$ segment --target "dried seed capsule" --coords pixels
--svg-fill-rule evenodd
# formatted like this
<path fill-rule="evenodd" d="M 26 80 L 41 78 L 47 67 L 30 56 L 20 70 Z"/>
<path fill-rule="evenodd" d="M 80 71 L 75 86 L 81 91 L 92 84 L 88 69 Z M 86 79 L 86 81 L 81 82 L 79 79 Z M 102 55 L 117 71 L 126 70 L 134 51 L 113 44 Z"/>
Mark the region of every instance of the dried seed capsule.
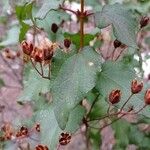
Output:
<path fill-rule="evenodd" d="M 45 145 L 37 145 L 35 149 L 38 150 L 49 150 L 47 146 Z"/>
<path fill-rule="evenodd" d="M 23 54 L 30 55 L 32 53 L 33 49 L 33 44 L 31 43 L 29 44 L 25 41 L 24 40 L 21 44 L 23 52 L 25 53 Z"/>
<path fill-rule="evenodd" d="M 149 21 L 149 17 L 145 16 L 141 18 L 140 23 L 140 28 L 142 28 L 148 25 Z"/>
<path fill-rule="evenodd" d="M 36 124 L 35 128 L 37 132 L 40 132 L 40 124 Z"/>
<path fill-rule="evenodd" d="M 37 62 L 41 63 L 43 59 L 43 56 L 42 51 L 37 50 L 34 55 L 34 61 Z"/>
<path fill-rule="evenodd" d="M 137 94 L 137 93 L 141 92 L 141 91 L 143 88 L 143 83 L 141 82 L 137 83 L 139 82 L 137 80 L 133 80 L 131 84 L 131 91 L 133 94 Z"/>
<path fill-rule="evenodd" d="M 67 133 L 61 133 L 61 136 L 59 140 L 59 144 L 62 145 L 68 145 L 66 144 L 70 143 L 71 137 L 72 136 Z"/>
<path fill-rule="evenodd" d="M 28 128 L 27 128 L 23 126 L 20 128 L 20 132 L 22 136 L 27 136 L 28 134 Z"/>
<path fill-rule="evenodd" d="M 51 59 L 53 56 L 53 51 L 50 49 L 44 49 L 44 59 L 45 61 L 50 60 L 51 60 Z"/>
<path fill-rule="evenodd" d="M 58 26 L 57 24 L 53 23 L 51 26 L 51 30 L 54 34 L 55 33 L 57 32 L 59 27 Z"/>
<path fill-rule="evenodd" d="M 121 91 L 117 89 L 116 90 L 112 90 L 110 94 L 109 95 L 109 102 L 113 104 L 118 103 L 120 101 L 121 97 Z"/>
<path fill-rule="evenodd" d="M 145 94 L 144 98 L 145 102 L 145 104 L 150 105 L 150 89 L 148 89 Z"/>
<path fill-rule="evenodd" d="M 17 57 L 20 57 L 21 56 L 21 52 L 19 51 L 17 51 L 16 54 Z"/>
<path fill-rule="evenodd" d="M 115 48 L 116 48 L 120 47 L 122 43 L 116 39 L 113 44 Z"/>
<path fill-rule="evenodd" d="M 67 39 L 65 39 L 64 42 L 64 46 L 67 48 L 69 48 L 71 44 L 71 40 Z"/>

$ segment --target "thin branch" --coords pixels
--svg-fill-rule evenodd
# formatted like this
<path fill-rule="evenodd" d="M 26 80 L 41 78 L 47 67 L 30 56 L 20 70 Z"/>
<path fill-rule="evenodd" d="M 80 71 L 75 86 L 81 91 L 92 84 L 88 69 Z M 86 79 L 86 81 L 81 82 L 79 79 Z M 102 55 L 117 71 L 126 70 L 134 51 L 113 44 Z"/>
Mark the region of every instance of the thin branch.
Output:
<path fill-rule="evenodd" d="M 49 80 L 51 77 L 51 60 L 49 63 L 49 67 L 48 76 Z"/>
<path fill-rule="evenodd" d="M 86 118 L 88 118 L 92 110 L 98 99 L 100 95 L 99 93 L 94 100 L 88 113 Z"/>
<path fill-rule="evenodd" d="M 34 63 L 30 57 L 30 62 L 31 60 L 32 65 L 40 76 L 42 76 L 42 74 L 36 67 Z"/>
<path fill-rule="evenodd" d="M 124 114 L 122 115 L 116 119 L 109 123 L 98 129 L 100 129 L 101 130 L 114 123 L 121 119 L 122 117 L 126 115 L 127 114 Z"/>
<path fill-rule="evenodd" d="M 65 11 L 68 11 L 76 15 L 77 17 L 77 12 L 68 8 L 63 7 L 60 5 L 59 9 L 61 9 Z"/>
<path fill-rule="evenodd" d="M 120 113 L 122 111 L 125 106 L 129 101 L 133 95 L 133 92 L 128 98 L 124 104 L 122 106 L 120 110 Z"/>
<path fill-rule="evenodd" d="M 41 62 L 40 65 L 42 77 L 44 75 L 43 71 L 43 67 Z"/>

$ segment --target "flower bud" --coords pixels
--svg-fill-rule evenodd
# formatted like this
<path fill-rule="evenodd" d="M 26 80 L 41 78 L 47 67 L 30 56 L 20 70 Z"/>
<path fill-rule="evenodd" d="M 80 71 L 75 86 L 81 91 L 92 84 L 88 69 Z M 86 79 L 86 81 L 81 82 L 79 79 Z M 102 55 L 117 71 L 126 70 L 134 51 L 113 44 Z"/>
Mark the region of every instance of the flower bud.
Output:
<path fill-rule="evenodd" d="M 35 149 L 38 150 L 49 150 L 47 146 L 43 145 L 37 145 Z"/>
<path fill-rule="evenodd" d="M 141 92 L 141 91 L 143 88 L 143 83 L 141 81 L 139 84 L 137 80 L 133 80 L 131 84 L 131 91 L 133 94 L 137 94 L 137 93 Z"/>
<path fill-rule="evenodd" d="M 148 89 L 145 94 L 144 98 L 145 102 L 145 104 L 150 105 L 150 89 Z"/>
<path fill-rule="evenodd" d="M 30 55 L 32 53 L 33 49 L 33 44 L 31 43 L 29 44 L 25 41 L 24 40 L 21 44 L 23 52 L 27 55 Z"/>
<path fill-rule="evenodd" d="M 51 31 L 54 33 L 56 33 L 57 32 L 59 27 L 58 26 L 57 24 L 53 23 L 51 27 Z"/>
<path fill-rule="evenodd" d="M 115 48 L 116 48 L 120 47 L 122 43 L 116 39 L 113 44 Z"/>
<path fill-rule="evenodd" d="M 67 48 L 69 48 L 71 44 L 71 41 L 69 39 L 65 39 L 64 42 L 64 46 Z"/>
<path fill-rule="evenodd" d="M 142 28 L 148 25 L 149 21 L 149 17 L 145 16 L 141 18 L 140 23 L 140 28 Z"/>
<path fill-rule="evenodd" d="M 117 89 L 116 90 L 112 90 L 110 94 L 109 95 L 109 102 L 113 104 L 118 103 L 120 101 L 121 97 L 121 91 Z"/>

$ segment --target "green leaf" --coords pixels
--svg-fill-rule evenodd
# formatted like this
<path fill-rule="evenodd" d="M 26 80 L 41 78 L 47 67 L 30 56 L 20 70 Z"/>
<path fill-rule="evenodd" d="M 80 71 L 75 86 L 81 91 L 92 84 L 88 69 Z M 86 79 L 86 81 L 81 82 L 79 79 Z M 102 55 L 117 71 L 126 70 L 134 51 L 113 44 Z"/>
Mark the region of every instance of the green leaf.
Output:
<path fill-rule="evenodd" d="M 101 8 L 102 10 L 102 6 L 99 0 L 86 0 L 85 3 L 87 6 L 92 6 L 93 11 L 96 12 L 98 12 Z"/>
<path fill-rule="evenodd" d="M 40 19 L 44 19 L 50 10 L 53 10 L 58 8 L 61 3 L 62 5 L 63 1 L 64 0 L 44 0 L 42 7 L 40 9 L 36 15 L 36 18 Z"/>
<path fill-rule="evenodd" d="M 108 99 L 108 97 L 111 91 L 115 89 L 120 89 L 121 91 L 121 99 L 119 103 L 117 104 L 116 104 L 120 109 L 122 106 L 127 100 L 131 94 L 131 83 L 133 79 L 137 78 L 138 81 L 138 77 L 135 73 L 134 68 L 129 65 L 126 65 L 121 62 L 107 62 L 103 64 L 101 74 L 100 72 L 99 77 L 97 83 L 97 88 L 102 95 Z M 125 108 L 127 111 L 130 106 L 133 106 L 134 110 L 135 111 L 137 112 L 139 110 L 145 105 L 144 102 L 144 95 L 146 90 L 150 86 L 146 87 L 146 83 L 144 83 L 144 89 L 139 94 L 135 94 L 131 97 L 129 101 L 124 108 Z M 138 113 L 141 114 L 147 117 L 149 117 L 150 111 L 150 107 L 148 106 L 142 110 L 142 111 Z"/>
<path fill-rule="evenodd" d="M 74 34 L 66 33 L 64 34 L 65 38 L 71 39 L 72 43 L 75 44 L 77 49 L 80 47 L 80 34 L 78 33 Z M 90 41 L 92 41 L 95 37 L 95 35 L 89 34 L 85 34 L 84 37 L 84 46 L 88 46 Z"/>
<path fill-rule="evenodd" d="M 23 22 L 21 23 L 22 27 L 20 29 L 19 40 L 21 43 L 22 39 L 23 41 L 26 34 L 30 27 L 29 25 Z"/>
<path fill-rule="evenodd" d="M 41 127 L 41 143 L 47 145 L 51 150 L 55 150 L 58 143 L 59 137 L 62 132 L 66 132 L 73 133 L 78 129 L 83 117 L 85 112 L 83 107 L 79 106 L 78 105 L 75 109 L 74 108 L 70 114 L 69 119 L 67 123 L 67 125 L 64 131 L 60 129 L 60 128 L 55 117 L 54 111 L 53 108 L 54 108 L 53 105 L 52 105 L 47 108 L 45 108 L 37 113 L 36 116 L 36 122 L 39 122 Z"/>
<path fill-rule="evenodd" d="M 132 80 L 136 77 L 134 69 L 130 68 L 129 66 L 124 64 L 121 62 L 105 62 L 102 67 L 102 70 L 99 76 L 97 83 L 97 88 L 101 94 L 105 97 L 108 97 L 109 93 L 113 90 L 116 89 L 120 89 L 122 93 L 121 98 L 122 96 L 120 103 L 118 104 L 122 105 L 127 99 L 130 95 L 131 94 L 130 87 Z"/>
<path fill-rule="evenodd" d="M 132 16 L 132 15 L 123 5 L 119 4 L 115 4 L 113 5 L 105 5 L 102 10 L 102 11 L 98 13 L 95 15 L 96 19 L 96 23 L 99 28 L 103 28 L 109 26 L 107 25 L 112 25 L 114 33 L 117 39 L 128 46 L 134 47 L 138 47 L 136 45 L 136 35 L 135 33 L 138 26 L 136 21 Z"/>
<path fill-rule="evenodd" d="M 26 81 L 24 86 L 24 90 L 19 98 L 18 102 L 19 101 L 23 101 L 24 102 L 33 100 L 37 100 L 39 98 L 39 94 L 41 93 L 45 93 L 49 91 L 50 83 L 52 83 L 48 80 L 41 77 L 35 70 L 31 70 L 27 81 Z"/>
<path fill-rule="evenodd" d="M 60 25 L 62 21 L 66 21 L 69 20 L 70 17 L 69 14 L 68 14 L 63 11 L 58 11 L 52 10 L 49 12 L 48 13 L 44 19 L 40 20 L 36 20 L 36 24 L 39 25 L 37 26 L 43 28 L 48 34 L 48 38 L 52 41 L 57 41 L 57 42 L 61 41 L 61 43 L 64 39 L 63 32 L 62 34 L 62 30 L 60 27 L 59 30 L 58 29 L 57 33 L 53 33 L 51 30 L 51 26 L 54 22 L 55 23 L 59 26 Z"/>
<path fill-rule="evenodd" d="M 16 6 L 16 14 L 21 26 L 20 30 L 19 39 L 20 42 L 23 40 L 26 34 L 30 27 L 31 26 L 23 21 L 27 21 L 25 20 L 29 19 L 33 20 L 32 13 L 33 3 L 26 3 L 26 4 L 18 6 Z"/>
<path fill-rule="evenodd" d="M 97 101 L 94 106 L 90 114 L 89 115 L 90 120 L 94 120 L 93 119 L 102 117 L 106 115 L 107 114 L 107 110 L 109 106 L 107 102 L 106 102 L 104 97 L 100 96 L 99 96 Z M 87 98 L 88 102 L 89 100 L 89 95 Z M 96 97 L 92 100 L 94 101 Z"/>
<path fill-rule="evenodd" d="M 19 21 L 22 22 L 24 20 L 33 18 L 32 17 L 32 11 L 33 3 L 27 3 L 24 5 L 16 6 L 16 14 Z"/>
<path fill-rule="evenodd" d="M 36 20 L 37 25 L 40 27 L 44 28 L 46 32 L 47 31 L 49 34 L 51 27 L 51 26 L 54 22 L 55 23 L 58 25 L 62 22 L 63 19 L 64 21 L 69 19 L 69 15 L 63 11 L 57 11 L 51 10 L 44 19 L 40 20 Z"/>
<path fill-rule="evenodd" d="M 116 122 L 112 124 L 113 129 L 114 129 L 116 141 L 116 143 L 114 148 L 117 149 L 125 149 L 128 145 L 129 144 L 133 144 L 137 146 L 139 150 L 145 149 L 149 149 L 150 147 L 149 145 L 150 139 L 145 133 L 141 131 L 137 125 L 136 123 L 135 125 L 128 122 L 125 120 L 121 119 Z"/>
<path fill-rule="evenodd" d="M 100 64 L 101 61 L 98 54 L 89 47 L 86 47 L 82 52 L 73 56 L 66 60 L 66 61 L 62 66 L 58 75 L 52 87 L 52 93 L 54 105 L 55 106 L 54 111 L 60 128 L 64 129 L 68 120 L 69 114 L 72 109 L 83 99 L 86 94 L 87 93 L 95 86 L 96 82 L 97 74 Z"/>
<path fill-rule="evenodd" d="M 89 134 L 88 132 L 90 141 L 92 148 L 92 150 L 98 150 L 100 148 L 101 140 L 101 136 L 99 130 L 91 129 L 89 129 Z"/>
<path fill-rule="evenodd" d="M 129 142 L 128 135 L 130 131 L 130 124 L 127 122 L 123 120 L 118 120 L 118 121 L 112 124 L 113 129 L 115 130 L 115 134 L 116 142 L 115 149 L 126 149 L 127 145 L 128 147 Z"/>

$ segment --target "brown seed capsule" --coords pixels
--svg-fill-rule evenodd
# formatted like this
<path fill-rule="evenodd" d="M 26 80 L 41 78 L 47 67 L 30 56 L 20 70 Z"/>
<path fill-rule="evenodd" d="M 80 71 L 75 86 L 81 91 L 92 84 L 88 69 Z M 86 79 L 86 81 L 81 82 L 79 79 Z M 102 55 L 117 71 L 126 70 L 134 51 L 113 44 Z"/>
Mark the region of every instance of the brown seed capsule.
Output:
<path fill-rule="evenodd" d="M 51 26 L 51 30 L 54 34 L 55 33 L 57 32 L 59 27 L 58 26 L 57 24 L 53 23 Z"/>
<path fill-rule="evenodd" d="M 4 51 L 6 52 L 4 53 L 10 53 L 10 49 L 8 48 L 7 47 Z"/>
<path fill-rule="evenodd" d="M 40 124 L 36 124 L 35 128 L 37 132 L 40 132 Z"/>
<path fill-rule="evenodd" d="M 34 56 L 34 61 L 37 62 L 41 63 L 43 59 L 43 56 L 42 51 L 37 51 Z"/>
<path fill-rule="evenodd" d="M 149 17 L 145 16 L 141 18 L 140 23 L 140 28 L 142 28 L 148 25 L 149 21 Z"/>
<path fill-rule="evenodd" d="M 53 51 L 49 49 L 44 49 L 44 59 L 45 61 L 50 60 L 51 60 L 51 59 L 53 56 Z"/>
<path fill-rule="evenodd" d="M 27 136 L 28 134 L 28 128 L 27 128 L 23 126 L 20 128 L 20 132 L 22 136 Z"/>
<path fill-rule="evenodd" d="M 64 46 L 67 48 L 69 48 L 71 44 L 71 40 L 67 39 L 65 39 L 64 42 Z"/>
<path fill-rule="evenodd" d="M 20 57 L 21 56 L 21 52 L 19 51 L 16 52 L 16 57 Z"/>
<path fill-rule="evenodd" d="M 141 92 L 141 91 L 143 88 L 143 83 L 141 82 L 136 81 L 138 80 L 133 80 L 131 84 L 131 91 L 133 94 L 137 94 L 137 93 Z"/>
<path fill-rule="evenodd" d="M 145 104 L 150 105 L 150 89 L 148 89 L 145 94 L 144 98 L 145 102 Z"/>
<path fill-rule="evenodd" d="M 116 48 L 120 47 L 122 43 L 116 39 L 113 44 L 115 48 Z"/>
<path fill-rule="evenodd" d="M 25 41 L 24 40 L 21 44 L 23 52 L 25 53 L 23 54 L 30 55 L 32 53 L 33 49 L 33 44 L 31 43 L 29 44 Z"/>
<path fill-rule="evenodd" d="M 109 95 L 109 102 L 113 104 L 118 103 L 120 101 L 121 97 L 121 91 L 117 89 L 116 90 L 112 90 L 110 94 Z"/>
<path fill-rule="evenodd" d="M 47 146 L 45 145 L 37 145 L 35 149 L 38 150 L 49 150 Z"/>
<path fill-rule="evenodd" d="M 67 133 L 61 133 L 61 136 L 59 140 L 60 145 L 68 145 L 66 144 L 70 143 L 71 137 L 72 136 Z"/>

